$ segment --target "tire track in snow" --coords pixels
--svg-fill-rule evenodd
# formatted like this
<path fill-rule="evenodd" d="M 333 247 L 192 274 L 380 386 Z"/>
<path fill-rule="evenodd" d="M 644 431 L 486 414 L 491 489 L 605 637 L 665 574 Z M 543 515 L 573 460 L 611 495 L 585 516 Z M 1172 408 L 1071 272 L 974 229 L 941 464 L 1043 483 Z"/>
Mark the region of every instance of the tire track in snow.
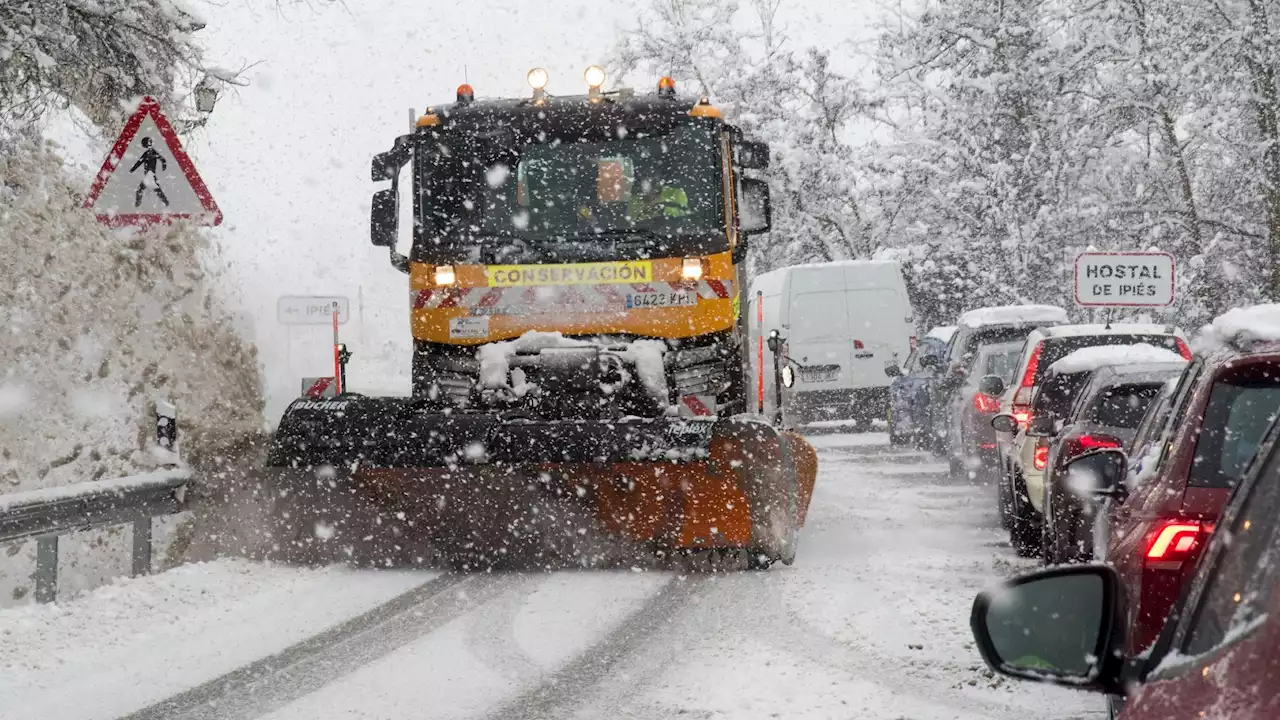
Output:
<path fill-rule="evenodd" d="M 534 582 L 538 576 L 518 574 L 490 573 L 473 575 L 451 574 L 440 576 L 334 628 L 215 679 L 126 716 L 122 720 L 213 720 L 248 719 L 263 716 L 420 638 L 497 597 Z"/>
<path fill-rule="evenodd" d="M 607 677 L 618 663 L 660 635 L 715 575 L 676 575 L 639 609 L 633 612 L 613 631 L 554 673 L 545 677 L 539 685 L 517 696 L 486 716 L 491 720 L 547 720 L 566 717 L 581 704 L 580 699 Z"/>
<path fill-rule="evenodd" d="M 504 676 L 521 683 L 534 683 L 543 672 L 539 665 L 521 647 L 515 638 L 514 631 L 516 619 L 528 596 L 524 593 L 511 593 L 497 599 L 477 611 L 470 620 L 467 627 L 467 646 L 485 666 Z"/>

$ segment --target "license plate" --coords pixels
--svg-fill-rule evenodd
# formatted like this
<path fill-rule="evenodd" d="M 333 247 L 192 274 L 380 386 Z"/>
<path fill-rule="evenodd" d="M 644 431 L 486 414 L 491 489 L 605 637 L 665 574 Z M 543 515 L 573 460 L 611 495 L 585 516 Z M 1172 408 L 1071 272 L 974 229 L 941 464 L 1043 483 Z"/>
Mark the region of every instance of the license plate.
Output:
<path fill-rule="evenodd" d="M 801 378 L 807 382 L 827 382 L 834 381 L 838 378 L 839 368 L 821 368 L 823 369 L 801 370 Z"/>
<path fill-rule="evenodd" d="M 665 307 L 691 307 L 696 305 L 697 299 L 696 292 L 650 292 L 646 293 L 634 293 L 626 295 L 626 309 L 660 308 Z"/>

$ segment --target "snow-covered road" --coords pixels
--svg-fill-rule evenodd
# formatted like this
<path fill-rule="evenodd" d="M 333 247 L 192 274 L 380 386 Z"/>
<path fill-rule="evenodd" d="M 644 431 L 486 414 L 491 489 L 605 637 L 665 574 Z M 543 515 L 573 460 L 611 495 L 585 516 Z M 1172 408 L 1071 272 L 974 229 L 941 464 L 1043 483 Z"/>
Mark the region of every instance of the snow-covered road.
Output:
<path fill-rule="evenodd" d="M 0 610 L 0 718 L 268 718 L 272 720 L 351 718 L 843 718 L 984 719 L 1105 717 L 1097 696 L 1004 681 L 987 672 L 971 643 L 967 621 L 972 597 L 984 585 L 1023 566 L 996 531 L 990 489 L 948 479 L 945 466 L 922 454 L 888 448 L 883 434 L 828 434 L 811 438 L 820 451 L 820 477 L 796 565 L 766 572 L 683 575 L 671 572 L 588 571 L 464 576 L 400 571 L 303 570 L 225 561 L 188 566 L 154 577 L 125 581 L 60 605 Z"/>

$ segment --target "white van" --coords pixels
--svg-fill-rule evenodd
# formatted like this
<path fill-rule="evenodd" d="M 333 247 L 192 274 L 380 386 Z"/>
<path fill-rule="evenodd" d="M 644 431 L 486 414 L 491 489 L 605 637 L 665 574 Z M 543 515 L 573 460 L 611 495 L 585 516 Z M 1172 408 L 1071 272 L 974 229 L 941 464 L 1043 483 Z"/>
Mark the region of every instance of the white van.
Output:
<path fill-rule="evenodd" d="M 793 361 L 794 385 L 783 389 L 784 427 L 828 420 L 854 420 L 863 427 L 886 415 L 890 379 L 884 371 L 886 364 L 904 361 L 915 342 L 914 319 L 900 265 L 894 261 L 840 261 L 787 267 L 757 276 L 751 284 L 745 306 L 750 346 L 749 408 L 775 421 L 778 417 L 773 357 L 766 340 L 771 330 L 777 330 L 785 343 L 781 352 Z"/>

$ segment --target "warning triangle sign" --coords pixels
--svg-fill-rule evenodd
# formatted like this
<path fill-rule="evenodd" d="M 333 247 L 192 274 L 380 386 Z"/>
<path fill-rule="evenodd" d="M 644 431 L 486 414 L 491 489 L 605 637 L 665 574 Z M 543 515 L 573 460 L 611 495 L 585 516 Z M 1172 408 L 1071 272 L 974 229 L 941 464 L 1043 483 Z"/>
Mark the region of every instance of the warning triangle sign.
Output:
<path fill-rule="evenodd" d="M 191 160 L 182 147 L 177 135 L 153 98 L 146 97 L 128 121 L 100 169 L 85 201 L 85 207 L 94 210 L 100 223 L 116 226 L 171 222 L 182 219 L 206 225 L 219 225 L 222 220 L 222 214 Z"/>

